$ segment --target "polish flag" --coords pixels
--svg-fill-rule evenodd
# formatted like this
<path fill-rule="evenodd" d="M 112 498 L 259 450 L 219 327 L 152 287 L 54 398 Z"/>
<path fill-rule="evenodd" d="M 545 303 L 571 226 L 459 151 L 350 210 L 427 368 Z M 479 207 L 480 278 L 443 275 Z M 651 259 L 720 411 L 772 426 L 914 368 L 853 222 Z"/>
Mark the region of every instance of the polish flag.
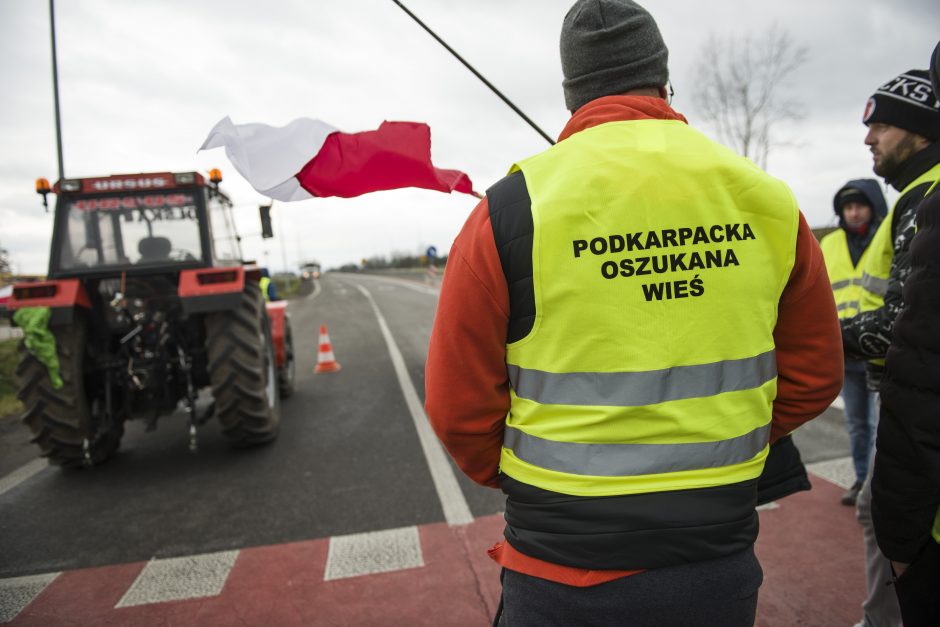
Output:
<path fill-rule="evenodd" d="M 437 168 L 431 162 L 430 127 L 424 123 L 408 122 L 383 122 L 377 130 L 346 134 L 319 120 L 300 118 L 281 128 L 258 123 L 235 125 L 228 116 L 215 125 L 199 150 L 223 147 L 235 168 L 259 193 L 279 201 L 296 201 L 319 197 L 354 197 L 371 192 L 408 187 L 416 187 L 445 192 L 455 191 L 475 195 L 470 179 L 462 171 Z"/>

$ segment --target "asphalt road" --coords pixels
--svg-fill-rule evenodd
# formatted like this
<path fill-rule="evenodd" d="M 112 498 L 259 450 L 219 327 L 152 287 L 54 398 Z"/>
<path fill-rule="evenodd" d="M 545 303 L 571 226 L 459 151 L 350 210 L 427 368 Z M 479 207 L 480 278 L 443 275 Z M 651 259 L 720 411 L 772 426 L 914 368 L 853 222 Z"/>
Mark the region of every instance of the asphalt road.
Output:
<path fill-rule="evenodd" d="M 145 434 L 143 423 L 130 422 L 118 457 L 99 467 L 74 473 L 48 467 L 0 495 L 0 578 L 266 545 L 446 521 L 439 488 L 435 485 L 378 316 L 369 301 L 371 296 L 401 357 L 419 401 L 423 404 L 425 356 L 437 295 L 416 278 L 329 274 L 320 281 L 320 289 L 290 303 L 297 360 L 296 394 L 284 402 L 280 437 L 271 445 L 248 451 L 231 451 L 213 420 L 200 430 L 198 453 L 188 451 L 187 421 L 182 413 L 162 419 L 155 432 Z M 849 452 L 841 411 L 831 409 L 795 435 L 807 462 L 847 456 Z M 36 457 L 24 426 L 6 422 L 0 426 L 0 478 Z M 479 487 L 463 477 L 447 459 L 457 479 L 458 492 L 475 518 L 502 511 L 501 494 Z M 326 324 L 341 372 L 314 375 L 319 325 Z"/>

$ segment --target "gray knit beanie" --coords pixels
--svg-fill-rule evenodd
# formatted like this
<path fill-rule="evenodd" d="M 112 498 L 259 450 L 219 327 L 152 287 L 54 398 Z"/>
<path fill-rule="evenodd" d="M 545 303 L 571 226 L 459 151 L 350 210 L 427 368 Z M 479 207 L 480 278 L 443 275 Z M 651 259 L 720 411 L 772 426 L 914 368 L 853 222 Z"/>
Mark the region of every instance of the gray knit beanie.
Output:
<path fill-rule="evenodd" d="M 630 0 L 579 0 L 568 12 L 563 23 L 560 40 L 561 59 L 564 78 L 563 85 L 567 109 L 573 112 L 591 100 L 639 88 L 664 86 L 668 79 L 668 52 L 654 18 L 641 6 Z"/>

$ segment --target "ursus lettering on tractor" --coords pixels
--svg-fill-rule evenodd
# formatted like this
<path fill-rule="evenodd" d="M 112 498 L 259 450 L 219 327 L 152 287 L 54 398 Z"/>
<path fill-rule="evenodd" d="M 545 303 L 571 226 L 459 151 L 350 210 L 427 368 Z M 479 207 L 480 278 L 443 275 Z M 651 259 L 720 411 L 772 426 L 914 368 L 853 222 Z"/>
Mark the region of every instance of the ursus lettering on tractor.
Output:
<path fill-rule="evenodd" d="M 109 459 L 118 448 L 126 419 L 142 419 L 153 429 L 158 418 L 181 407 L 189 411 L 190 448 L 196 448 L 196 427 L 215 415 L 233 447 L 246 447 L 272 441 L 278 434 L 281 398 L 292 394 L 294 365 L 289 316 L 284 302 L 267 303 L 259 285 L 263 270 L 241 260 L 239 239 L 234 232 L 230 200 L 218 187 L 222 175 L 213 169 L 209 182 L 196 172 L 120 175 L 59 181 L 52 191 L 57 194 L 48 281 L 15 285 L 7 308 L 13 312 L 26 307 L 50 307 L 48 326 L 54 336 L 62 386 L 54 386 L 47 366 L 23 346 L 16 374 L 26 423 L 42 453 L 54 464 L 66 467 L 90 466 Z M 200 412 L 197 408 L 198 391 L 211 387 L 213 402 Z M 45 197 L 49 185 L 40 179 L 36 189 Z"/>

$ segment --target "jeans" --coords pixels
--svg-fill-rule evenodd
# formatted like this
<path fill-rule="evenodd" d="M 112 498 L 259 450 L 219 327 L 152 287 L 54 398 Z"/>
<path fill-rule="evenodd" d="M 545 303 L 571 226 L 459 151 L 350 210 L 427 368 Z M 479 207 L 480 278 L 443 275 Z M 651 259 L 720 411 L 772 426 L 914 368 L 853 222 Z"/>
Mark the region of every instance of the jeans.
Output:
<path fill-rule="evenodd" d="M 590 587 L 573 587 L 504 569 L 501 577 L 503 586 L 502 599 L 494 624 L 498 627 L 566 627 L 576 626 L 611 627 L 752 627 L 755 620 L 759 588 L 763 579 L 762 571 L 752 547 L 740 553 L 707 561 L 653 569 Z"/>
<path fill-rule="evenodd" d="M 893 574 L 890 562 L 881 552 L 877 545 L 871 513 L 871 476 L 873 468 L 873 463 L 858 495 L 856 516 L 863 529 L 863 537 L 865 550 L 867 595 L 862 605 L 864 617 L 862 623 L 863 627 L 902 627 L 901 614 L 897 596 L 890 585 L 893 579 Z"/>
<path fill-rule="evenodd" d="M 872 456 L 872 450 L 875 438 L 875 410 L 874 393 L 866 388 L 865 361 L 846 361 L 844 384 L 841 393 L 844 403 L 852 457 L 857 484 L 864 482 Z"/>

